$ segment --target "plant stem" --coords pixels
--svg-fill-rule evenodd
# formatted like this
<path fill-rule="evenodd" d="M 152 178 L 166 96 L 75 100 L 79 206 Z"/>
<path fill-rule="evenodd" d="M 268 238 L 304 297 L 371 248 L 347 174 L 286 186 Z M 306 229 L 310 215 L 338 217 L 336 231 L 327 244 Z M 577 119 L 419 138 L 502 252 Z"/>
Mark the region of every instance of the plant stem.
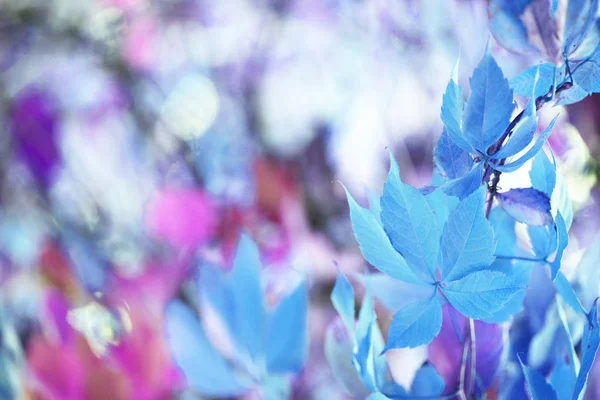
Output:
<path fill-rule="evenodd" d="M 485 215 L 488 219 L 492 207 L 494 198 L 497 192 L 497 188 L 500 178 L 501 172 L 493 169 L 489 164 L 485 165 L 484 180 L 488 180 L 491 175 L 493 170 L 493 177 L 488 183 L 488 199 L 486 200 Z M 501 136 L 487 151 L 488 155 L 492 155 L 498 151 L 503 145 L 505 140 L 509 138 L 515 127 L 523 117 L 525 110 L 522 110 L 510 123 Z M 553 91 L 551 87 L 548 93 L 535 99 L 536 112 L 540 109 L 548 102 L 554 98 Z M 565 79 L 558 87 L 555 93 L 556 94 L 569 89 L 574 85 L 569 81 Z M 504 165 L 507 159 L 501 159 L 498 165 Z"/>

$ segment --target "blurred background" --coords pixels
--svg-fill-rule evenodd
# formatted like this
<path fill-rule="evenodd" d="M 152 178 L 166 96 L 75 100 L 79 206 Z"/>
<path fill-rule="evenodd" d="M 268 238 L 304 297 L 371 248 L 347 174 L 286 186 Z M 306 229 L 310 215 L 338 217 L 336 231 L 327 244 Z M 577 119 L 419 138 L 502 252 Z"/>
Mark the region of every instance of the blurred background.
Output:
<path fill-rule="evenodd" d="M 367 268 L 354 240 L 341 180 L 359 201 L 366 202 L 365 186 L 379 194 L 387 172 L 387 148 L 396 155 L 404 181 L 420 187 L 430 182 L 434 144 L 441 132 L 439 114 L 443 91 L 460 52 L 459 80 L 468 93 L 468 79 L 489 41 L 487 1 L 473 0 L 1 0 L 0 7 L 0 291 L 1 304 L 0 381 L 2 399 L 145 399 L 196 398 L 169 353 L 164 334 L 164 307 L 171 299 L 187 297 L 197 268 L 206 262 L 228 269 L 240 231 L 246 231 L 260 247 L 267 302 L 274 303 L 301 279 L 308 281 L 310 300 L 308 319 L 310 345 L 306 367 L 293 380 L 291 396 L 298 399 L 345 398 L 326 361 L 322 349 L 326 327 L 336 315 L 328 299 L 337 271 L 334 261 L 348 274 Z M 575 266 L 599 225 L 597 176 L 600 171 L 600 97 L 592 96 L 568 109 L 545 107 L 542 122 L 562 113 L 550 141 L 576 210 L 566 264 Z M 540 60 L 510 54 L 492 41 L 492 51 L 508 78 Z M 397 371 L 413 371 L 423 360 L 423 349 L 390 351 L 389 361 Z"/>

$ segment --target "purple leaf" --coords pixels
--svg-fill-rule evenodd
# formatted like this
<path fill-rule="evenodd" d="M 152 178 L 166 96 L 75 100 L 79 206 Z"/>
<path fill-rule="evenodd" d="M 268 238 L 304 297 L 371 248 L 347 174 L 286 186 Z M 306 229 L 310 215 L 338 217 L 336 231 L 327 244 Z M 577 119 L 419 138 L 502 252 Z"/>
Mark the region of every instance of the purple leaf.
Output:
<path fill-rule="evenodd" d="M 465 324 L 466 318 L 451 306 L 447 304 L 443 308 L 443 320 L 442 327 L 438 336 L 434 338 L 429 347 L 430 361 L 446 382 L 446 387 L 444 393 L 451 393 L 457 388 L 459 381 L 463 348 L 463 338 L 465 331 Z M 476 366 L 477 380 L 482 386 L 475 385 L 475 389 L 481 394 L 481 389 L 485 390 L 492 384 L 500 363 L 503 349 L 502 328 L 496 324 L 489 324 L 479 321 L 475 321 L 476 345 Z"/>
<path fill-rule="evenodd" d="M 533 188 L 523 188 L 519 189 L 512 189 L 504 193 L 498 193 L 497 197 L 505 211 L 517 221 L 533 226 L 544 226 L 552 223 L 553 219 L 549 209 L 551 209 L 550 200 L 546 194 Z"/>
<path fill-rule="evenodd" d="M 9 120 L 14 141 L 15 149 L 34 177 L 43 188 L 47 188 L 51 184 L 53 171 L 60 159 L 59 149 L 57 145 L 58 113 L 55 106 L 50 98 L 45 92 L 35 89 L 28 89 L 19 93 L 13 103 L 9 115 Z"/>

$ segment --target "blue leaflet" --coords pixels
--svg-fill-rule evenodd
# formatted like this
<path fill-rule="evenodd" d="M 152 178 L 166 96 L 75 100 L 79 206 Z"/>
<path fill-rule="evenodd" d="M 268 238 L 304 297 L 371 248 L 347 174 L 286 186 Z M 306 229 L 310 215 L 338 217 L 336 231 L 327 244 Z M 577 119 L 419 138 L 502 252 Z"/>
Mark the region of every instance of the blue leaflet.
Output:
<path fill-rule="evenodd" d="M 483 155 L 487 154 L 488 147 L 498 140 L 508 125 L 514 108 L 512 90 L 498 65 L 490 54 L 486 54 L 475 70 L 470 80 L 471 93 L 466 105 L 463 120 L 463 131 L 468 142 Z"/>
<path fill-rule="evenodd" d="M 468 151 L 464 150 L 455 143 L 444 129 L 437 143 L 434 153 L 434 160 L 438 171 L 449 179 L 454 179 L 462 177 L 470 171 L 473 165 L 473 161 Z"/>
<path fill-rule="evenodd" d="M 330 297 L 333 305 L 343 322 L 353 343 L 354 341 L 355 313 L 355 307 L 354 292 L 352 287 L 343 273 L 339 271 L 336 278 L 335 284 Z"/>
<path fill-rule="evenodd" d="M 492 1 L 490 4 L 490 29 L 493 34 L 495 39 L 507 49 L 519 52 L 523 52 L 529 50 L 533 52 L 538 51 L 535 47 L 531 45 L 527 39 L 527 31 L 525 26 L 519 18 L 512 14 L 496 6 L 497 1 Z"/>
<path fill-rule="evenodd" d="M 537 116 L 535 110 L 535 99 L 530 99 L 522 119 L 515 127 L 511 136 L 508 140 L 497 152 L 491 156 L 495 159 L 504 159 L 515 155 L 527 147 L 532 141 L 537 128 Z"/>
<path fill-rule="evenodd" d="M 499 0 L 491 0 L 488 10 L 490 18 L 490 30 L 496 40 L 506 49 L 521 53 L 526 51 L 537 52 L 537 49 L 527 40 L 527 29 L 519 17 L 523 10 L 519 7 L 515 7 L 511 1 Z"/>
<path fill-rule="evenodd" d="M 565 221 L 568 230 L 572 224 L 573 216 L 573 212 L 572 203 L 569 197 L 567 185 L 565 180 L 560 173 L 557 177 L 555 191 L 559 194 L 555 195 L 556 202 L 555 207 L 561 214 Z"/>
<path fill-rule="evenodd" d="M 391 322 L 388 333 L 388 339 L 384 351 L 395 348 L 411 347 L 410 348 L 429 343 L 439 332 L 442 322 L 442 312 L 440 303 L 437 294 L 437 288 L 432 285 L 432 292 L 430 298 L 425 300 L 417 301 L 410 303 L 396 312 Z"/>
<path fill-rule="evenodd" d="M 558 242 L 558 246 L 556 254 L 554 260 L 551 262 L 549 264 L 551 271 L 551 276 L 554 280 L 559 270 L 563 253 L 568 244 L 568 234 L 566 225 L 564 220 L 559 210 L 556 216 L 556 225 Z"/>
<path fill-rule="evenodd" d="M 506 274 L 516 281 L 517 286 L 526 287 L 529 282 L 532 270 L 535 266 L 531 262 L 519 261 L 519 260 L 507 263 L 500 262 L 505 260 L 496 259 L 495 263 L 490 266 L 490 270 L 498 271 Z M 524 290 L 519 292 L 509 299 L 507 303 L 503 306 L 491 316 L 484 320 L 488 323 L 501 323 L 509 320 L 514 315 L 523 309 L 523 303 L 526 293 Z"/>
<path fill-rule="evenodd" d="M 474 151 L 463 134 L 462 125 L 463 103 L 462 90 L 457 81 L 457 72 L 458 62 L 455 69 L 453 78 L 449 82 L 443 97 L 440 117 L 444 125 L 449 137 L 453 140 L 456 145 L 465 151 L 471 152 Z"/>
<path fill-rule="evenodd" d="M 400 180 L 399 169 L 392 155 L 390 153 L 390 168 L 381 199 L 382 212 L 381 217 L 385 230 L 393 246 L 414 269 L 419 276 L 429 276 L 429 282 L 434 281 L 439 243 L 439 231 L 436 218 L 425 198 L 417 189 L 405 184 Z"/>
<path fill-rule="evenodd" d="M 376 218 L 379 224 L 382 225 L 381 220 L 381 208 L 380 201 L 379 197 L 375 195 L 372 191 L 367 188 L 366 189 L 367 193 L 369 202 L 369 209 L 371 212 Z"/>
<path fill-rule="evenodd" d="M 554 161 L 554 156 L 552 156 L 554 162 L 551 162 L 544 151 L 540 151 L 533 159 L 532 166 L 529 174 L 532 186 L 534 188 L 544 193 L 549 197 L 551 197 L 556 185 L 556 165 Z"/>
<path fill-rule="evenodd" d="M 426 194 L 426 199 L 436 217 L 439 227 L 443 227 L 451 210 L 458 204 L 458 199 L 452 196 L 448 196 L 441 190 L 435 190 L 427 195 Z M 435 186 L 443 185 L 445 180 L 435 171 L 431 184 Z"/>
<path fill-rule="evenodd" d="M 581 260 L 576 271 L 575 284 L 581 303 L 585 309 L 590 309 L 598 294 L 598 288 L 600 285 L 600 268 L 597 266 L 600 265 L 600 235 L 596 235 L 593 241 L 591 242 Z"/>
<path fill-rule="evenodd" d="M 576 378 L 573 366 L 564 362 L 562 357 L 557 357 L 557 360 L 550 376 L 550 385 L 556 390 L 557 398 L 560 400 L 568 400 L 572 394 Z"/>
<path fill-rule="evenodd" d="M 594 302 L 590 311 L 587 315 L 587 322 L 586 327 L 584 330 L 581 348 L 582 353 L 581 362 L 581 367 L 575 383 L 575 387 L 572 399 L 577 400 L 587 381 L 588 375 L 595 359 L 597 350 L 600 343 L 600 330 L 598 321 L 597 304 L 597 300 Z"/>
<path fill-rule="evenodd" d="M 439 187 L 445 194 L 457 197 L 461 200 L 468 196 L 482 186 L 483 174 L 483 162 L 480 162 L 473 165 L 473 166 L 468 174 L 458 178 L 451 180 Z"/>
<path fill-rule="evenodd" d="M 558 271 L 557 275 L 554 281 L 556 287 L 558 292 L 566 303 L 577 313 L 585 313 L 585 311 L 573 289 L 570 283 L 561 271 Z"/>
<path fill-rule="evenodd" d="M 551 225 L 552 226 L 527 226 L 528 233 L 534 254 L 541 260 L 545 260 L 556 250 L 557 244 L 557 232 L 555 226 Z"/>
<path fill-rule="evenodd" d="M 575 385 L 573 399 L 577 399 L 580 392 L 586 384 L 587 378 L 595 359 L 597 350 L 600 344 L 600 330 L 598 322 L 597 303 L 598 299 L 596 299 L 593 304 L 589 313 L 586 314 L 587 320 L 586 328 L 584 329 L 581 347 L 582 351 L 581 366 Z"/>
<path fill-rule="evenodd" d="M 598 7 L 598 0 L 569 0 L 568 4 L 564 30 L 564 35 L 563 56 L 567 57 L 574 52 L 578 48 L 587 32 L 594 22 Z"/>
<path fill-rule="evenodd" d="M 496 196 L 504 210 L 516 220 L 531 226 L 542 226 L 551 224 L 553 220 L 550 210 L 551 209 L 550 200 L 546 194 L 535 189 L 531 188 L 520 188 L 518 189 L 512 189 L 507 192 L 499 193 Z"/>
<path fill-rule="evenodd" d="M 558 114 L 550 123 L 546 129 L 544 129 L 538 138 L 533 146 L 523 155 L 517 160 L 509 163 L 503 166 L 490 162 L 490 165 L 495 169 L 502 172 L 512 172 L 516 170 L 522 166 L 526 162 L 537 154 L 543 146 L 547 140 L 551 133 L 554 125 L 557 119 Z"/>
<path fill-rule="evenodd" d="M 376 217 L 369 211 L 359 206 L 347 190 L 346 190 L 353 230 L 357 241 L 364 257 L 371 265 L 394 278 L 407 282 L 414 283 L 423 283 L 409 267 L 404 259 L 396 250 L 392 245 L 382 226 L 378 222 Z"/>
<path fill-rule="evenodd" d="M 340 319 L 336 319 L 329 325 L 325 334 L 324 347 L 324 353 L 328 363 L 335 377 L 350 394 L 356 398 L 365 398 L 369 393 L 362 382 L 353 361 L 353 352 L 354 346 L 353 342 L 349 337 L 344 325 Z"/>
<path fill-rule="evenodd" d="M 260 271 L 261 265 L 257 246 L 248 235 L 242 234 L 239 238 L 230 276 L 231 297 L 235 306 L 233 310 L 235 317 L 234 331 L 239 345 L 247 349 L 251 357 L 255 359 L 259 355 L 264 353 L 265 348 L 266 312 L 260 279 Z"/>
<path fill-rule="evenodd" d="M 574 85 L 568 90 L 564 91 L 560 93 L 556 96 L 557 100 L 555 104 L 556 106 L 561 105 L 567 105 L 576 103 L 582 100 L 586 97 L 591 94 L 591 93 L 578 85 L 574 76 Z"/>
<path fill-rule="evenodd" d="M 166 312 L 166 336 L 171 355 L 186 377 L 188 385 L 197 391 L 205 395 L 217 397 L 227 397 L 240 395 L 247 390 L 247 386 L 243 385 L 239 380 L 239 376 L 214 348 L 206 336 L 194 312 L 177 299 L 168 305 Z"/>
<path fill-rule="evenodd" d="M 459 279 L 472 272 L 490 265 L 494 260 L 495 243 L 493 230 L 490 223 L 485 217 L 483 209 L 484 207 L 485 189 L 481 188 L 462 201 L 458 205 L 451 213 L 444 227 L 441 239 L 441 272 L 445 281 Z"/>
<path fill-rule="evenodd" d="M 302 281 L 292 292 L 282 299 L 270 316 L 268 321 L 266 359 L 267 365 L 267 370 L 271 373 L 294 373 L 302 369 L 306 358 L 307 342 L 306 334 L 307 330 L 306 322 L 307 314 L 307 291 L 306 282 Z"/>
<path fill-rule="evenodd" d="M 492 225 L 494 234 L 497 240 L 495 253 L 498 255 L 508 257 L 515 255 L 516 247 L 516 243 L 515 220 L 510 216 L 500 207 L 494 207 L 491 211 L 489 217 L 490 224 Z"/>
<path fill-rule="evenodd" d="M 411 386 L 411 395 L 416 398 L 423 397 L 432 397 L 439 396 L 443 391 L 445 387 L 444 379 L 439 375 L 435 368 L 431 364 L 427 363 L 420 368 L 416 373 Z"/>
<path fill-rule="evenodd" d="M 372 293 L 383 306 L 392 313 L 394 313 L 411 302 L 428 299 L 431 295 L 431 286 L 419 285 L 406 283 L 390 277 L 384 274 L 378 273 L 362 274 L 359 279 L 368 291 Z"/>
<path fill-rule="evenodd" d="M 554 77 L 556 68 L 553 64 L 547 63 L 542 64 L 530 67 L 515 76 L 510 82 L 510 84 L 516 94 L 529 97 L 532 93 L 535 98 L 545 95 L 550 92 L 550 90 L 554 82 Z M 561 72 L 557 72 L 557 82 L 560 82 L 565 73 Z M 539 78 L 534 90 L 535 77 L 539 67 Z"/>
<path fill-rule="evenodd" d="M 545 378 L 536 371 L 529 367 L 525 365 L 519 357 L 524 376 L 525 376 L 527 389 L 529 393 L 532 400 L 548 400 L 557 399 L 556 393 L 552 387 L 546 382 Z"/>
<path fill-rule="evenodd" d="M 487 270 L 482 270 L 470 274 L 459 280 L 447 283 L 446 286 L 442 286 L 442 290 L 451 304 L 459 311 L 463 314 L 474 319 L 486 319 L 491 317 L 507 303 L 510 299 L 524 288 L 516 279 L 500 272 Z"/>

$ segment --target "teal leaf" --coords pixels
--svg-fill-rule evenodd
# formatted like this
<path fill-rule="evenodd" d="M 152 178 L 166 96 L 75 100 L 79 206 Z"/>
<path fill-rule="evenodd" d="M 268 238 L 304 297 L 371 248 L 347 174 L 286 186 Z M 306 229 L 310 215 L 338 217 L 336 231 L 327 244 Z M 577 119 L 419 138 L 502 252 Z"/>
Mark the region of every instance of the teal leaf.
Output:
<path fill-rule="evenodd" d="M 525 377 L 527 390 L 532 400 L 548 400 L 557 399 L 556 393 L 550 385 L 543 376 L 533 369 L 527 366 L 523 363 L 519 356 L 519 360 Z"/>
<path fill-rule="evenodd" d="M 597 300 L 596 300 L 587 316 L 587 322 L 584 330 L 581 348 L 582 355 L 581 358 L 581 366 L 576 381 L 572 399 L 577 400 L 581 392 L 585 387 L 588 377 L 590 371 L 595 359 L 598 347 L 600 343 L 600 330 L 598 321 L 597 304 Z"/>
<path fill-rule="evenodd" d="M 551 87 L 554 83 L 554 77 L 556 68 L 553 64 L 547 63 L 542 64 L 530 67 L 515 76 L 510 82 L 510 84 L 516 94 L 529 97 L 532 93 L 535 98 L 545 95 L 550 92 Z M 560 82 L 565 73 L 557 73 L 557 82 Z M 534 87 L 535 77 L 539 67 L 539 76 L 537 84 L 535 84 L 535 92 Z"/>
<path fill-rule="evenodd" d="M 443 184 L 440 188 L 445 194 L 457 197 L 461 200 L 470 195 L 481 187 L 483 183 L 483 162 L 479 162 L 474 164 L 468 174 L 458 178 L 450 180 Z"/>
<path fill-rule="evenodd" d="M 352 287 L 343 273 L 339 270 L 331 295 L 331 300 L 334 307 L 344 324 L 352 340 L 354 341 L 355 315 L 355 307 L 354 292 Z"/>
<path fill-rule="evenodd" d="M 240 381 L 240 377 L 210 343 L 202 328 L 199 320 L 193 311 L 178 300 L 174 300 L 166 308 L 166 336 L 171 355 L 183 373 L 189 386 L 203 395 L 218 397 L 228 397 L 241 395 L 247 391 L 248 387 Z"/>
<path fill-rule="evenodd" d="M 529 174 L 532 187 L 544 193 L 549 197 L 551 197 L 556 185 L 556 165 L 554 161 L 552 163 L 544 151 L 540 151 L 533 159 L 532 166 Z"/>
<path fill-rule="evenodd" d="M 437 168 L 441 174 L 449 179 L 454 179 L 459 178 L 467 174 L 471 169 L 474 163 L 472 158 L 468 151 L 466 151 L 457 145 L 455 143 L 450 137 L 445 129 L 444 129 L 437 143 L 434 153 L 434 160 Z"/>
<path fill-rule="evenodd" d="M 463 131 L 468 142 L 483 155 L 487 154 L 488 147 L 498 140 L 509 124 L 514 107 L 512 90 L 495 60 L 490 54 L 486 54 L 477 67 L 470 81 L 471 93 L 466 105 L 463 120 Z"/>
<path fill-rule="evenodd" d="M 481 188 L 459 203 L 455 209 L 451 212 L 442 232 L 441 241 L 441 271 L 443 279 L 447 281 L 459 279 L 472 272 L 490 265 L 494 262 L 495 243 L 494 234 L 491 225 L 484 215 L 484 204 L 485 190 Z"/>
<path fill-rule="evenodd" d="M 447 283 L 442 289 L 449 302 L 459 311 L 463 314 L 473 319 L 484 320 L 491 317 L 507 303 L 511 298 L 525 288 L 515 279 L 501 272 L 486 270 L 482 270 L 470 274 L 461 279 Z"/>
<path fill-rule="evenodd" d="M 431 282 L 435 281 L 435 274 L 439 242 L 439 231 L 436 218 L 431 208 L 423 195 L 416 189 L 409 185 L 404 184 L 400 179 L 398 166 L 390 153 L 390 169 L 387 180 L 384 186 L 381 202 L 382 213 L 381 217 L 384 228 L 393 246 L 414 269 L 413 271 Z"/>
<path fill-rule="evenodd" d="M 437 294 L 437 288 L 432 286 L 432 295 L 427 299 L 410 303 L 395 313 L 388 330 L 388 339 L 384 351 L 396 348 L 401 348 L 408 347 L 412 348 L 421 345 L 428 344 L 440 331 L 442 320 L 442 312 L 440 303 Z"/>
<path fill-rule="evenodd" d="M 555 278 L 560 268 L 560 265 L 564 251 L 568 244 L 568 234 L 566 224 L 560 212 L 557 212 L 556 219 L 555 219 L 557 234 L 558 245 L 557 246 L 557 251 L 553 261 L 549 263 L 552 279 L 556 279 Z"/>
<path fill-rule="evenodd" d="M 512 172 L 516 170 L 522 166 L 526 162 L 537 154 L 541 150 L 543 146 L 546 142 L 551 133 L 555 123 L 558 117 L 558 114 L 542 132 L 532 147 L 530 147 L 526 153 L 516 160 L 502 166 L 498 164 L 490 162 L 493 168 L 499 171 L 504 172 Z"/>
<path fill-rule="evenodd" d="M 359 206 L 350 194 L 346 191 L 350 212 L 350 216 L 354 233 L 363 255 L 367 262 L 368 262 L 380 271 L 402 281 L 412 283 L 422 283 L 408 265 L 403 257 L 396 250 L 392 245 L 383 227 L 379 223 L 374 215 L 370 211 Z"/>
<path fill-rule="evenodd" d="M 289 294 L 282 299 L 270 316 L 268 325 L 266 357 L 267 369 L 270 373 L 281 374 L 299 372 L 304 365 L 307 353 L 307 317 L 308 295 L 306 283 L 304 280 Z"/>

